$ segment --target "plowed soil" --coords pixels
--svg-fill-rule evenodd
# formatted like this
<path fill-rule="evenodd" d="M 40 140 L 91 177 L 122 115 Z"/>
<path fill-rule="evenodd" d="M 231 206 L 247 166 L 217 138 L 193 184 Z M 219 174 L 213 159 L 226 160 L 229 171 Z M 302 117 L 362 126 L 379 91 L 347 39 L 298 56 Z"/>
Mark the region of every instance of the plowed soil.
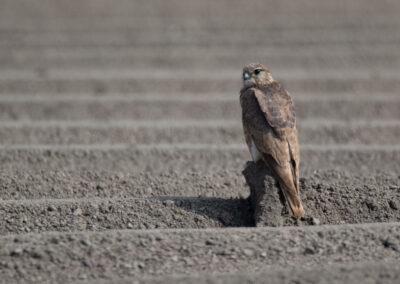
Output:
<path fill-rule="evenodd" d="M 1 4 L 0 16 L 0 283 L 28 282 L 53 283 L 264 283 L 266 278 L 270 283 L 397 283 L 400 276 L 400 96 L 399 1 L 322 1 L 316 0 L 284 1 L 130 1 L 126 0 L 42 1 L 6 1 Z M 255 60 L 266 64 L 291 93 L 296 109 L 301 151 L 301 195 L 307 216 L 298 220 L 282 211 L 282 227 L 256 227 L 249 195 L 250 191 L 241 172 L 250 158 L 242 135 L 239 95 L 242 66 Z"/>

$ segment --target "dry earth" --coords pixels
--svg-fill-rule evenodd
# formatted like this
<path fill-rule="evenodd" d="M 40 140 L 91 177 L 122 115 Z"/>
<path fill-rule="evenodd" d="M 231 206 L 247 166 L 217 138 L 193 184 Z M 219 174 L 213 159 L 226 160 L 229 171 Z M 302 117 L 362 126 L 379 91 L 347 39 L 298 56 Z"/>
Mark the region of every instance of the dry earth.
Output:
<path fill-rule="evenodd" d="M 0 12 L 0 237 L 0 282 L 151 283 L 262 283 L 267 279 L 272 283 L 397 283 L 400 276 L 400 71 L 400 3 L 394 0 L 282 1 L 139 1 L 117 0 L 52 1 L 2 0 Z M 249 157 L 242 135 L 238 97 L 242 65 L 255 61 L 264 62 L 292 94 L 297 114 L 301 148 L 301 189 L 306 217 L 297 220 L 282 213 L 280 227 L 256 227 L 246 182 L 242 171 Z"/>

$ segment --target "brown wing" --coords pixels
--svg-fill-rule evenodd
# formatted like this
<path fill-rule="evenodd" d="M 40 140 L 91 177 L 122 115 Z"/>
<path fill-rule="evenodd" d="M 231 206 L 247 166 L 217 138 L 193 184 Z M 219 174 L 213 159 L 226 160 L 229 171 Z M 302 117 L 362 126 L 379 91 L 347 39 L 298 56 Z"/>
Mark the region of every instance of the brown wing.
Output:
<path fill-rule="evenodd" d="M 251 140 L 253 140 L 257 148 L 261 153 L 265 153 L 271 155 L 276 160 L 278 164 L 283 165 L 287 163 L 290 159 L 290 154 L 287 143 L 281 143 L 284 142 L 275 135 L 273 127 L 267 122 L 265 114 L 261 110 L 259 103 L 255 95 L 256 89 L 250 88 L 242 92 L 241 96 L 242 118 L 245 137 L 250 151 L 251 153 Z"/>
<path fill-rule="evenodd" d="M 284 139 L 291 130 L 291 129 L 295 128 L 296 118 L 293 104 L 290 95 L 279 83 L 275 82 L 262 89 L 253 89 L 258 102 L 261 109 L 264 114 L 266 119 L 268 123 L 273 129 L 278 138 Z"/>
<path fill-rule="evenodd" d="M 289 95 L 278 83 L 274 83 L 269 87 L 262 90 L 254 88 L 245 89 L 241 94 L 242 117 L 246 140 L 248 146 L 251 138 L 255 143 L 259 151 L 270 155 L 275 159 L 278 164 L 282 166 L 293 160 L 297 165 L 299 162 L 299 150 L 297 136 L 296 122 L 293 104 Z"/>
<path fill-rule="evenodd" d="M 287 142 L 291 164 L 293 168 L 293 174 L 295 178 L 296 189 L 299 190 L 299 178 L 298 167 L 300 159 L 298 140 L 298 135 L 296 125 L 296 117 L 293 103 L 289 94 L 277 81 L 260 90 L 254 88 L 254 94 L 265 117 L 268 123 L 273 129 L 278 138 L 280 138 L 284 143 Z M 285 145 L 281 145 L 285 148 Z"/>
<path fill-rule="evenodd" d="M 294 215 L 299 216 L 304 216 L 304 211 L 300 201 L 299 188 L 299 150 L 295 120 L 294 108 L 289 94 L 278 84 L 274 84 L 268 88 L 262 90 L 251 88 L 245 91 L 241 95 L 241 102 L 243 114 L 243 123 L 246 140 L 249 146 L 249 140 L 253 140 L 258 150 L 264 154 L 263 158 L 276 176 Z"/>

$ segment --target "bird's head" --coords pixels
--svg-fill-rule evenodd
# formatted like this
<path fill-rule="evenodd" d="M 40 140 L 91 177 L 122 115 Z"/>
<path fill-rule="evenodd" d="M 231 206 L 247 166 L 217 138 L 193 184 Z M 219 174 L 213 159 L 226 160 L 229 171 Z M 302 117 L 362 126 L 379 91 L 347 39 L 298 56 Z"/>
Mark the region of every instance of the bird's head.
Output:
<path fill-rule="evenodd" d="M 265 66 L 259 63 L 250 63 L 243 68 L 243 72 L 242 76 L 243 80 L 243 87 L 244 89 L 252 87 L 259 87 L 266 86 L 273 82 L 274 80 L 271 75 L 270 70 Z"/>

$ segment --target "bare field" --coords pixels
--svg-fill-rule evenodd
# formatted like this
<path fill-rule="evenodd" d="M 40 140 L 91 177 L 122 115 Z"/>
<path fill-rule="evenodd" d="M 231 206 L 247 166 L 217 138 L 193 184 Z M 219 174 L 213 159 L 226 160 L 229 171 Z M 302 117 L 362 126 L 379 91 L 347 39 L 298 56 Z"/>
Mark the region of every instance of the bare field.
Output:
<path fill-rule="evenodd" d="M 110 1 L 100 0 L 41 2 L 3 0 L 0 12 L 0 236 L 0 283 L 26 282 L 121 283 L 263 283 L 266 279 L 275 283 L 397 283 L 400 276 L 400 91 L 400 4 L 396 1 L 305 1 L 181 1 Z M 249 189 L 241 172 L 250 157 L 245 145 L 240 122 L 239 92 L 242 65 L 257 60 L 269 66 L 275 78 L 282 81 L 292 95 L 296 108 L 301 149 L 301 194 L 306 212 L 305 219 L 287 217 L 283 227 L 255 227 L 249 196 Z"/>

